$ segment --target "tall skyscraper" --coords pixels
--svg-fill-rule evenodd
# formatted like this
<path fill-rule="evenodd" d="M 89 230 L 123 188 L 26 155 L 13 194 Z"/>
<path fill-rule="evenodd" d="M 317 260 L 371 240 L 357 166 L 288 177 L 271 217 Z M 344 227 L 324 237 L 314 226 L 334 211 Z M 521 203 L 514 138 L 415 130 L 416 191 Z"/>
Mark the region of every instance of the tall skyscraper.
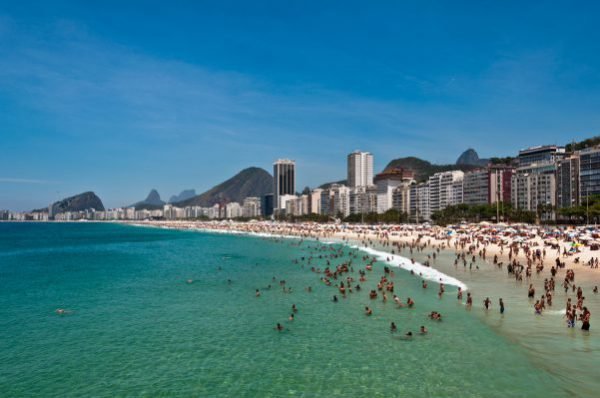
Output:
<path fill-rule="evenodd" d="M 274 170 L 273 174 L 274 178 L 274 205 L 275 209 L 281 209 L 285 207 L 281 202 L 280 197 L 287 195 L 294 195 L 296 190 L 296 174 L 295 161 L 286 159 L 278 159 L 274 164 Z"/>
<path fill-rule="evenodd" d="M 348 155 L 348 186 L 351 188 L 373 186 L 373 155 L 367 152 L 356 151 Z"/>

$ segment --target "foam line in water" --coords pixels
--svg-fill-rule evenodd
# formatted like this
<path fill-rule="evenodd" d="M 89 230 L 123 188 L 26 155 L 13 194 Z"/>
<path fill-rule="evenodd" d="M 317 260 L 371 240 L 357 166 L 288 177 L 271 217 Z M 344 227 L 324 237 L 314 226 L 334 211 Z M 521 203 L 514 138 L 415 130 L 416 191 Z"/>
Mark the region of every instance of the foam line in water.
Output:
<path fill-rule="evenodd" d="M 425 266 L 417 262 L 413 263 L 407 258 L 367 247 L 355 246 L 351 246 L 376 257 L 380 261 L 384 262 L 392 266 L 398 267 L 408 271 L 413 271 L 415 275 L 417 275 L 427 280 L 459 287 L 463 290 L 467 290 L 469 288 L 463 282 L 453 277 L 449 276 L 434 268 Z"/>
<path fill-rule="evenodd" d="M 439 283 L 460 287 L 464 290 L 468 289 L 467 285 L 461 281 L 445 274 L 433 268 L 425 266 L 416 262 L 414 264 L 407 258 L 367 247 L 363 247 L 349 244 L 348 242 L 331 240 L 318 240 L 321 244 L 339 244 L 346 245 L 352 248 L 358 249 L 376 257 L 379 261 L 384 262 L 392 266 L 398 267 L 408 271 L 412 271 L 417 275 L 424 279 Z M 317 240 L 313 237 L 306 238 L 298 236 L 294 236 L 264 232 L 256 232 L 242 231 L 230 229 L 223 230 L 206 228 L 191 228 L 190 230 L 207 233 L 216 233 L 232 235 L 242 235 L 266 238 L 265 237 L 301 240 Z M 175 227 L 163 226 L 164 229 L 180 229 Z"/>

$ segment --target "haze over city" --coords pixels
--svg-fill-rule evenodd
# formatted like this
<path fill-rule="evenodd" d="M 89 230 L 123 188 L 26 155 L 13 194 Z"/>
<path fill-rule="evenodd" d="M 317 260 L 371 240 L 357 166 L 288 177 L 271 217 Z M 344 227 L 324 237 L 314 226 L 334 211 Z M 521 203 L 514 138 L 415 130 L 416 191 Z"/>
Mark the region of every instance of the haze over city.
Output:
<path fill-rule="evenodd" d="M 424 4 L 393 4 L 365 9 L 361 3 L 253 2 L 183 3 L 178 7 L 168 7 L 160 2 L 104 2 L 101 9 L 82 2 L 8 2 L 0 8 L 0 121 L 3 151 L 0 157 L 0 207 L 26 211 L 87 190 L 96 191 L 108 207 L 127 205 L 142 199 L 152 187 L 166 197 L 191 187 L 200 193 L 249 166 L 260 166 L 271 172 L 274 159 L 285 157 L 297 160 L 297 187 L 314 186 L 346 177 L 345 155 L 358 148 L 375 154 L 375 171 L 380 171 L 392 159 L 411 155 L 436 163 L 453 163 L 466 148 L 475 148 L 481 157 L 515 156 L 519 149 L 534 145 L 566 143 L 598 135 L 600 35 L 595 25 L 600 6 L 592 2 L 580 7 L 567 2 L 546 5 L 517 2 L 428 2 Z"/>

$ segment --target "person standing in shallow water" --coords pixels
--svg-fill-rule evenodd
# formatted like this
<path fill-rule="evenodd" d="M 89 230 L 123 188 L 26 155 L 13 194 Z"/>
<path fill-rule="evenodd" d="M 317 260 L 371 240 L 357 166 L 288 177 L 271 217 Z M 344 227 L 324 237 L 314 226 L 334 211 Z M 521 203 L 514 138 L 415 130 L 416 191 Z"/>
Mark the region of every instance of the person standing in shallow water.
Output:
<path fill-rule="evenodd" d="M 499 301 L 500 313 L 503 314 L 504 312 L 504 303 L 502 298 L 500 298 Z"/>
<path fill-rule="evenodd" d="M 490 301 L 489 297 L 486 297 L 486 298 L 483 303 L 484 303 L 484 306 L 486 310 L 488 310 L 491 303 L 491 299 Z"/>
<path fill-rule="evenodd" d="M 590 327 L 590 320 L 591 314 L 587 307 L 583 307 L 583 312 L 581 316 L 582 321 L 582 325 L 581 329 L 587 331 L 589 331 Z"/>

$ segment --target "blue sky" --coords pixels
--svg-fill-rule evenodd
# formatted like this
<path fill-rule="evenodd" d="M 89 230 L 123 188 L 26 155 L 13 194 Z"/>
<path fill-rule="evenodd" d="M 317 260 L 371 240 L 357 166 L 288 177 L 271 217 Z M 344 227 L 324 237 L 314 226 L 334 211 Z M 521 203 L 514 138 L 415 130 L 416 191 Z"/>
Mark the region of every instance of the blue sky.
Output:
<path fill-rule="evenodd" d="M 109 207 L 129 204 L 143 198 L 154 187 L 166 198 L 188 187 L 202 192 L 248 166 L 259 166 L 271 171 L 273 159 L 285 157 L 297 160 L 299 188 L 345 177 L 345 154 L 356 149 L 372 151 L 378 171 L 396 157 L 418 156 L 436 163 L 453 163 L 463 150 L 473 146 L 482 157 L 514 155 L 521 147 L 549 143 L 560 144 L 600 134 L 600 29 L 596 28 L 600 7 L 598 2 L 421 1 L 417 2 L 286 1 L 258 2 L 127 2 L 12 2 L 0 1 L 0 207 L 24 211 L 85 190 L 94 190 Z"/>

